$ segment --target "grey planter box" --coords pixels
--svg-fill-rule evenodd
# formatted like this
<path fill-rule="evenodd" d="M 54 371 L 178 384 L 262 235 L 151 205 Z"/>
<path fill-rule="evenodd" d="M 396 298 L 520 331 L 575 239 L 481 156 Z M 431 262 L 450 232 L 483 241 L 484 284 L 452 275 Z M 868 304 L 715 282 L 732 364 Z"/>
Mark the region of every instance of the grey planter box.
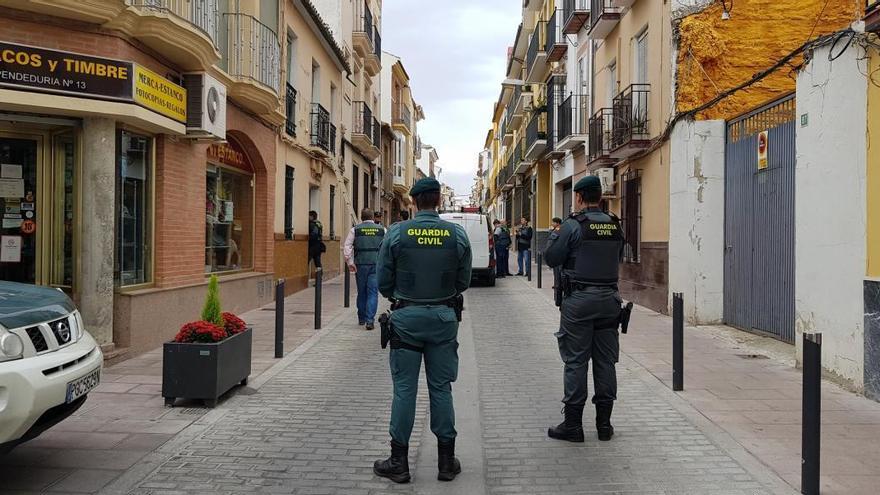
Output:
<path fill-rule="evenodd" d="M 163 372 L 162 393 L 166 406 L 173 406 L 176 398 L 203 400 L 208 407 L 215 407 L 219 398 L 238 384 L 246 385 L 251 371 L 252 329 L 249 328 L 243 332 L 216 343 L 186 343 L 166 342 L 163 348 Z"/>

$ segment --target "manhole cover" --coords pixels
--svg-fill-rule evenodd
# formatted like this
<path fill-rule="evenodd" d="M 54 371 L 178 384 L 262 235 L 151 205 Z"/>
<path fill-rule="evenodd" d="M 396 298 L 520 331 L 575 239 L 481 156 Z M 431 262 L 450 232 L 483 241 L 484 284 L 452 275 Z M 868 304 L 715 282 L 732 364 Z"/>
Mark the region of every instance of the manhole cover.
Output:
<path fill-rule="evenodd" d="M 175 409 L 175 410 L 178 414 L 185 415 L 199 415 L 204 414 L 207 412 L 203 409 L 193 408 L 184 408 L 180 409 Z"/>
<path fill-rule="evenodd" d="M 737 356 L 744 359 L 769 359 L 769 357 L 764 355 L 756 354 L 738 354 Z"/>

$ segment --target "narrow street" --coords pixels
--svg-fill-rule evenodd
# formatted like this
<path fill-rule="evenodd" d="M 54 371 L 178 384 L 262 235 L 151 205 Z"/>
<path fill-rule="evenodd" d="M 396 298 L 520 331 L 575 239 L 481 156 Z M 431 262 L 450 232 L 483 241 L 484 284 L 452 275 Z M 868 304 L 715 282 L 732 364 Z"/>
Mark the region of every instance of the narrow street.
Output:
<path fill-rule="evenodd" d="M 319 331 L 229 399 L 172 437 L 164 444 L 136 461 L 100 493 L 168 494 L 229 493 L 377 494 L 382 493 L 642 493 L 794 493 L 792 488 L 628 355 L 633 349 L 625 335 L 619 371 L 621 390 L 614 417 L 617 433 L 612 442 L 599 444 L 593 433 L 583 445 L 563 443 L 546 438 L 546 428 L 560 420 L 561 368 L 553 335 L 558 315 L 548 296 L 521 277 L 499 280 L 496 288 L 474 288 L 468 291 L 466 316 L 460 331 L 461 373 L 455 388 L 459 435 L 458 451 L 464 465 L 464 475 L 449 485 L 435 481 L 436 450 L 432 434 L 426 430 L 427 396 L 422 387 L 411 453 L 414 483 L 398 487 L 372 475 L 372 461 L 387 454 L 387 425 L 391 391 L 386 352 L 378 349 L 378 334 L 357 329 L 351 311 L 341 311 Z M 16 487 L 16 473 L 47 450 L 43 447 L 25 446 L 5 460 L 2 475 Z M 635 317 L 633 335 L 650 328 L 653 314 L 643 310 Z M 33 491 L 2 490 L 6 493 L 37 493 Z M 43 489 L 56 492 L 50 483 Z M 504 316 L 514 307 L 513 317 Z"/>

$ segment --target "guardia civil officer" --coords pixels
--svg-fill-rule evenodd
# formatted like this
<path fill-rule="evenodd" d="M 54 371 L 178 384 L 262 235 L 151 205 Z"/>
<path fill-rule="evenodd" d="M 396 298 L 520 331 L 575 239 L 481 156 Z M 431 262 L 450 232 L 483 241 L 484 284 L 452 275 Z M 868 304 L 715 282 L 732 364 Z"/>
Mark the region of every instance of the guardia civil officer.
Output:
<path fill-rule="evenodd" d="M 586 176 L 574 185 L 576 210 L 549 239 L 544 255 L 549 267 L 561 267 L 564 291 L 562 304 L 560 330 L 556 333 L 560 355 L 564 364 L 564 422 L 547 430 L 551 438 L 583 443 L 582 415 L 588 395 L 587 374 L 590 359 L 593 364 L 594 388 L 593 402 L 596 408 L 596 424 L 599 440 L 610 441 L 614 431 L 610 421 L 617 390 L 615 365 L 619 356 L 618 324 L 620 319 L 622 301 L 618 293 L 618 272 L 624 241 L 619 221 L 598 208 L 602 192 L 601 183 L 598 177 Z"/>
<path fill-rule="evenodd" d="M 471 248 L 466 234 L 461 226 L 441 220 L 436 210 L 440 203 L 440 184 L 433 177 L 417 181 L 410 193 L 419 210 L 413 219 L 392 225 L 379 251 L 378 281 L 381 294 L 396 301 L 391 318 L 393 333 L 390 343 L 390 366 L 394 389 L 390 423 L 391 457 L 374 463 L 374 473 L 398 483 L 410 482 L 408 463 L 408 446 L 414 422 L 419 373 L 424 358 L 430 401 L 431 429 L 438 441 L 438 481 L 452 481 L 461 470 L 460 462 L 454 455 L 456 434 L 451 384 L 456 380 L 458 371 L 457 338 L 460 294 L 468 288 L 471 276 Z"/>
<path fill-rule="evenodd" d="M 361 223 L 351 228 L 344 244 L 343 251 L 346 262 L 350 271 L 355 273 L 357 289 L 357 312 L 359 325 L 365 325 L 366 330 L 373 330 L 378 302 L 378 291 L 376 271 L 376 265 L 379 248 L 385 235 L 385 230 L 381 225 L 374 221 L 374 213 L 368 208 L 364 208 L 361 213 Z"/>

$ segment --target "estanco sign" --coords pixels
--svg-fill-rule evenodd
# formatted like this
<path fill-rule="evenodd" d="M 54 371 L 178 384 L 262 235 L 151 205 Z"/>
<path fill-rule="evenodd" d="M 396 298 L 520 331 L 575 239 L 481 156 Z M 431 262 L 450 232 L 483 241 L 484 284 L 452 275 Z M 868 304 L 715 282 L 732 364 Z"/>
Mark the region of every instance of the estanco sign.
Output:
<path fill-rule="evenodd" d="M 21 90 L 28 90 L 98 99 L 135 103 L 180 122 L 186 122 L 186 92 L 184 88 L 149 70 L 130 62 L 15 44 L 0 41 L 0 86 Z"/>

